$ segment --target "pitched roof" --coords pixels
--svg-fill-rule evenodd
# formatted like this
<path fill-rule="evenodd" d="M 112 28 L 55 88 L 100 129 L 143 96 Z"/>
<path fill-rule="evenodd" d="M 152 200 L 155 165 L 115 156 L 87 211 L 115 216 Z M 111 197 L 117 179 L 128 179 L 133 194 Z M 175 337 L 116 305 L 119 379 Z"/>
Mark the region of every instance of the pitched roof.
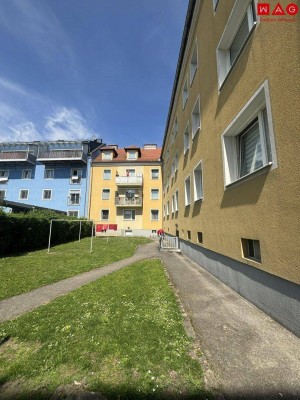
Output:
<path fill-rule="evenodd" d="M 133 160 L 128 160 L 126 156 L 126 150 L 124 149 L 130 149 L 129 147 L 117 149 L 108 146 L 100 149 L 101 151 L 104 150 L 114 150 L 115 154 L 115 157 L 111 160 L 103 160 L 102 158 L 102 154 L 101 154 L 93 160 L 93 163 L 120 163 L 118 162 L 136 163 L 160 161 L 161 153 L 161 148 L 152 149 L 148 149 L 140 148 L 140 155 L 137 159 Z"/>

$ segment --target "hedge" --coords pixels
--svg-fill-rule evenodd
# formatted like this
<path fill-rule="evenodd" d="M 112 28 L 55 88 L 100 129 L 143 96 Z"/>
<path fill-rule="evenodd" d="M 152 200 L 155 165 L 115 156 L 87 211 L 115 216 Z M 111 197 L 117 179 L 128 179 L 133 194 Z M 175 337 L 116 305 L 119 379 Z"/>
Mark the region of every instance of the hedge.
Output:
<path fill-rule="evenodd" d="M 51 219 L 57 219 L 66 218 L 51 212 L 33 212 L 25 214 L 7 214 L 0 211 L 0 256 L 30 251 L 48 247 L 50 223 Z M 51 245 L 63 243 L 78 239 L 79 231 L 79 222 L 75 219 L 70 217 L 65 221 L 61 221 L 53 224 L 52 231 Z M 91 236 L 91 223 L 87 221 L 82 223 L 81 237 Z"/>

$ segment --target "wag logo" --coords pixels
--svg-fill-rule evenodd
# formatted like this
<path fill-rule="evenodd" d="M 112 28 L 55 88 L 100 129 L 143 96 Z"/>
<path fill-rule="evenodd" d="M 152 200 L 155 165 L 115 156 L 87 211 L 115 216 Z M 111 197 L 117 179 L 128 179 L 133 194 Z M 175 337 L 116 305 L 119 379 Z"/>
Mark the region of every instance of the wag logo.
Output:
<path fill-rule="evenodd" d="M 299 9 L 298 5 L 294 3 L 289 3 L 286 5 L 282 5 L 281 3 L 277 3 L 276 5 L 271 7 L 270 3 L 262 3 L 258 2 L 257 5 L 257 15 L 265 17 L 266 16 L 270 16 L 274 17 L 270 19 L 268 18 L 261 18 L 261 21 L 273 22 L 280 21 L 290 22 L 294 22 L 296 20 L 293 18 L 288 18 L 290 17 L 294 17 L 298 14 Z"/>

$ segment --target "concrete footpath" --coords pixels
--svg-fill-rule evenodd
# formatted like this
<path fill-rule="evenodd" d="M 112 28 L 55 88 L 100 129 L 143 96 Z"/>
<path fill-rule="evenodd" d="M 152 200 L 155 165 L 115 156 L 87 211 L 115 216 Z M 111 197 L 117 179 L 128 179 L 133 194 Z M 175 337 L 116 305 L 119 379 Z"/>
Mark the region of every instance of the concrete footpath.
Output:
<path fill-rule="evenodd" d="M 189 318 L 195 334 L 195 338 L 204 355 L 206 380 L 209 387 L 216 389 L 221 393 L 220 398 L 224 397 L 231 400 L 244 399 L 300 399 L 300 340 L 295 336 L 195 263 L 179 253 L 159 252 L 157 248 L 157 241 L 146 245 L 140 246 L 134 256 L 54 284 L 42 287 L 29 293 L 4 300 L 0 302 L 0 321 L 12 319 L 75 289 L 142 259 L 161 258 L 174 287 Z"/>

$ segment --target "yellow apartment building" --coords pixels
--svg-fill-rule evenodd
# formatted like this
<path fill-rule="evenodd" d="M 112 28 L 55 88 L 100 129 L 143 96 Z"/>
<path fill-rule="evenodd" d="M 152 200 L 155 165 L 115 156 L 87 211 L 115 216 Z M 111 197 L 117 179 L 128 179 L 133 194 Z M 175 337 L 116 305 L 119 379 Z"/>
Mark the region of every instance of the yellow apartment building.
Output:
<path fill-rule="evenodd" d="M 162 148 L 163 170 L 163 227 L 168 235 L 179 237 L 181 251 L 295 333 L 300 335 L 299 202 L 299 170 L 296 165 L 299 158 L 299 135 L 300 129 L 299 108 L 300 100 L 299 15 L 273 16 L 259 16 L 259 2 L 252 0 L 191 0 L 189 3 Z M 285 11 L 290 2 L 282 0 L 281 5 Z M 269 1 L 271 12 L 278 1 Z"/>
<path fill-rule="evenodd" d="M 100 154 L 92 161 L 91 176 L 91 188 L 90 197 L 89 218 L 94 220 L 97 225 L 96 229 L 99 234 L 106 231 L 128 236 L 148 236 L 155 235 L 157 230 L 162 227 L 162 186 L 161 163 L 161 149 L 153 144 L 147 144 L 142 147 L 132 146 L 120 148 L 116 145 L 110 145 L 100 148 Z"/>

